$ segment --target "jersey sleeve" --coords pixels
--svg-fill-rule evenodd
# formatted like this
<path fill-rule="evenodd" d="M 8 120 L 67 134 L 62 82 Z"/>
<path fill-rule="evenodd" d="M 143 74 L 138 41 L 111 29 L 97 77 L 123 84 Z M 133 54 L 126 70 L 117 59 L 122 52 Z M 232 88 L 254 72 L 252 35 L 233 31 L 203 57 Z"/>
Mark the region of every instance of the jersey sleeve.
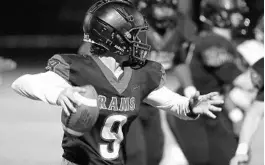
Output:
<path fill-rule="evenodd" d="M 211 47 L 201 52 L 201 60 L 206 69 L 211 73 L 212 73 L 219 79 L 223 82 L 228 84 L 232 83 L 234 79 L 242 73 L 242 72 L 236 64 L 234 55 L 233 55 L 223 48 L 213 47 Z"/>
<path fill-rule="evenodd" d="M 160 88 L 165 85 L 166 78 L 166 74 L 164 69 L 162 65 L 159 63 L 151 61 L 148 61 L 147 65 L 143 68 L 145 69 L 140 71 L 143 73 L 146 73 L 142 76 L 145 78 L 144 97 L 145 97 L 150 93 L 155 90 Z"/>
<path fill-rule="evenodd" d="M 71 61 L 69 57 L 57 54 L 55 55 L 49 59 L 47 65 L 45 69 L 48 71 L 50 71 L 54 72 L 66 80 L 69 81 L 70 73 L 70 69 Z"/>
<path fill-rule="evenodd" d="M 159 83 L 158 88 L 160 88 L 164 86 L 166 81 L 166 75 L 165 70 L 162 65 L 161 65 L 159 77 L 160 77 L 160 79 Z"/>
<path fill-rule="evenodd" d="M 153 90 L 159 89 L 161 87 L 165 85 L 166 77 L 165 69 L 164 68 L 161 64 L 156 62 L 152 62 L 151 67 L 148 73 L 148 83 L 146 84 L 152 84 L 154 85 L 150 86 L 151 89 L 150 93 Z"/>

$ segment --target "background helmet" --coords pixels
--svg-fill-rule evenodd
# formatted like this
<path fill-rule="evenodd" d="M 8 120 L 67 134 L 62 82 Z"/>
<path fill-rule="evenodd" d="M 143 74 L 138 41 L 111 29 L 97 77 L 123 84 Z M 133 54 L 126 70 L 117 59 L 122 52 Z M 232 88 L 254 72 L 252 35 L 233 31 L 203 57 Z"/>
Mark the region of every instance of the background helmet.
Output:
<path fill-rule="evenodd" d="M 102 54 L 107 52 L 111 52 L 117 54 L 121 56 L 130 55 L 130 66 L 135 67 L 142 67 L 145 63 L 145 61 L 150 50 L 150 46 L 146 44 L 146 42 L 140 40 L 138 36 L 139 33 L 145 33 L 148 28 L 148 25 L 141 13 L 128 1 L 122 0 L 101 0 L 96 3 L 91 7 L 89 9 L 85 17 L 83 25 L 84 37 L 84 41 L 93 43 L 94 47 L 95 54 Z"/>
<path fill-rule="evenodd" d="M 178 0 L 136 0 L 136 5 L 139 10 L 145 15 L 147 19 L 149 24 L 154 28 L 161 29 L 165 29 L 173 25 L 174 26 L 175 25 L 177 20 Z"/>
<path fill-rule="evenodd" d="M 223 28 L 234 28 L 238 27 L 242 28 L 242 26 L 248 26 L 250 22 L 249 19 L 244 19 L 244 18 L 243 14 L 247 12 L 248 8 L 244 0 L 203 0 L 201 1 L 200 10 L 200 21 L 209 25 L 212 26 Z"/>

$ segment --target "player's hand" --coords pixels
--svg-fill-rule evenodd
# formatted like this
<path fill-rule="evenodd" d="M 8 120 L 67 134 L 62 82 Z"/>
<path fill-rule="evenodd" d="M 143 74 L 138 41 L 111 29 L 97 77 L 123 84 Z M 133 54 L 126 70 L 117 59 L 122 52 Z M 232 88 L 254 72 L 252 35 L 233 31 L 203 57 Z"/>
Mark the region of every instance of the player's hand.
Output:
<path fill-rule="evenodd" d="M 247 164 L 249 160 L 249 156 L 247 154 L 241 155 L 243 154 L 239 155 L 235 155 L 232 159 L 231 158 L 230 165 L 246 165 Z"/>
<path fill-rule="evenodd" d="M 74 96 L 75 93 L 82 93 L 86 92 L 86 89 L 78 87 L 68 87 L 62 91 L 58 97 L 57 101 L 57 105 L 60 105 L 63 109 L 63 110 L 69 117 L 70 113 L 75 113 L 76 111 L 76 107 L 75 109 L 76 104 L 78 106 L 81 104 Z"/>
<path fill-rule="evenodd" d="M 208 94 L 204 95 L 199 95 L 201 94 L 197 91 L 195 95 L 194 96 L 190 98 L 190 106 L 192 113 L 197 114 L 203 114 L 208 116 L 214 119 L 216 116 L 212 113 L 215 112 L 219 112 L 223 109 L 219 107 L 214 106 L 217 105 L 219 105 L 224 103 L 223 99 L 220 99 L 220 97 L 216 97 L 220 94 L 217 92 L 212 92 Z"/>

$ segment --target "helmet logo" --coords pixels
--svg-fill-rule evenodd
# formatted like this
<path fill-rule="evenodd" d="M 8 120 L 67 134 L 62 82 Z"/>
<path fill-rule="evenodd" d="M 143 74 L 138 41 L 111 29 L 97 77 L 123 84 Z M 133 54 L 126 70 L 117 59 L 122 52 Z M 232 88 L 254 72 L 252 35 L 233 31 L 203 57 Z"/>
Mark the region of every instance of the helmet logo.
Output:
<path fill-rule="evenodd" d="M 128 14 L 128 12 L 123 8 L 117 8 L 116 11 L 125 19 L 129 22 L 133 22 L 134 21 L 134 17 L 132 15 Z"/>
<path fill-rule="evenodd" d="M 120 46 L 116 45 L 114 47 L 119 50 L 119 51 L 124 52 L 124 48 L 123 50 Z"/>

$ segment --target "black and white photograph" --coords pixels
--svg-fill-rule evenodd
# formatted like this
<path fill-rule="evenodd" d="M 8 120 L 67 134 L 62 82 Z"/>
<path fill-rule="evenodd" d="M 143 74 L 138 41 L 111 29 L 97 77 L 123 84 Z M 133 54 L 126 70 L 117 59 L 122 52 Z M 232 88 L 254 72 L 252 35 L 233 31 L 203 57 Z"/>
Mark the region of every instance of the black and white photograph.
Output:
<path fill-rule="evenodd" d="M 264 0 L 77 0 L 34 0 L 26 1 L 12 0 L 1 3 L 0 50 L 0 165 L 264 165 Z"/>

